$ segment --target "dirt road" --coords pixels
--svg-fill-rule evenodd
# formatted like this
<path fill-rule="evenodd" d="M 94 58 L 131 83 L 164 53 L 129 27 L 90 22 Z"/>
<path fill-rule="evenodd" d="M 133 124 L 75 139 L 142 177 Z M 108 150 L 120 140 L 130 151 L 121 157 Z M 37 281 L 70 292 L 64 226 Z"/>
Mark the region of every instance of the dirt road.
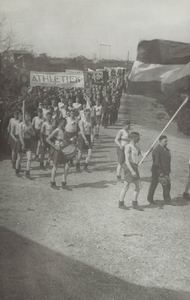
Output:
<path fill-rule="evenodd" d="M 31 172 L 33 180 L 15 177 L 10 161 L 3 156 L 0 162 L 1 201 L 0 206 L 0 299 L 23 300 L 90 300 L 94 299 L 99 300 L 190 300 L 190 258 L 189 253 L 190 237 L 189 233 L 190 223 L 190 202 L 182 200 L 182 193 L 184 189 L 184 183 L 188 174 L 189 138 L 178 132 L 174 121 L 166 132 L 172 156 L 172 172 L 171 176 L 172 184 L 172 205 L 164 205 L 162 198 L 162 189 L 158 187 L 155 197 L 158 205 L 154 207 L 148 205 L 146 198 L 150 180 L 151 155 L 141 166 L 140 171 L 143 186 L 139 198 L 139 203 L 145 211 L 136 211 L 131 208 L 133 190 L 131 186 L 125 202 L 130 209 L 126 211 L 118 209 L 118 197 L 123 183 L 116 183 L 116 148 L 114 142 L 114 138 L 124 119 L 131 118 L 132 122 L 132 130 L 137 131 L 142 135 L 140 143 L 142 150 L 147 150 L 167 122 L 168 117 L 163 108 L 155 100 L 141 97 L 123 97 L 122 105 L 118 124 L 107 129 L 101 129 L 101 136 L 95 142 L 91 166 L 92 174 L 83 173 L 79 174 L 71 167 L 68 179 L 68 183 L 73 191 L 55 190 L 50 189 L 50 171 L 42 171 L 38 169 L 39 163 L 33 162 Z M 58 170 L 57 183 L 61 184 L 61 169 Z"/>

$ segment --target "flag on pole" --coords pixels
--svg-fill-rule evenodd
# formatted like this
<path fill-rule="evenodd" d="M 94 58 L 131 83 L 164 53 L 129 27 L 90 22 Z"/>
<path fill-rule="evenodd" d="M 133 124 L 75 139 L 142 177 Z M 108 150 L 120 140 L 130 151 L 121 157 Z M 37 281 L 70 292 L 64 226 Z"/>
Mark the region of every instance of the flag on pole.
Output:
<path fill-rule="evenodd" d="M 150 95 L 152 96 L 158 93 L 163 93 L 168 96 L 176 92 L 182 93 L 186 93 L 190 91 L 190 44 L 178 42 L 162 40 L 152 40 L 150 41 L 143 41 L 139 43 L 138 48 L 137 58 L 134 64 L 128 79 L 129 79 L 129 93 L 133 94 L 142 95 Z"/>

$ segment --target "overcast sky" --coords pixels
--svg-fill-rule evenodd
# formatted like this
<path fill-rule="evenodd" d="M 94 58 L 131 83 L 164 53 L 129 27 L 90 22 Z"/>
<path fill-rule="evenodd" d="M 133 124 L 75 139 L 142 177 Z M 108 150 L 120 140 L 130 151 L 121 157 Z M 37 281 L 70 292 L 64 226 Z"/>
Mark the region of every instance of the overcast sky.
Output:
<path fill-rule="evenodd" d="M 111 45 L 111 58 L 127 59 L 127 54 L 129 50 L 130 59 L 135 59 L 137 46 L 140 40 L 163 39 L 190 43 L 190 0 L 86 0 L 0 0 L 0 11 L 6 15 L 7 26 L 11 26 L 17 37 L 28 45 L 33 45 L 34 52 L 41 53 L 46 53 L 51 56 L 67 57 L 81 55 L 92 58 L 94 53 L 100 58 L 100 49 L 102 58 L 109 58 L 109 51 L 110 47 L 100 47 L 100 44 Z"/>

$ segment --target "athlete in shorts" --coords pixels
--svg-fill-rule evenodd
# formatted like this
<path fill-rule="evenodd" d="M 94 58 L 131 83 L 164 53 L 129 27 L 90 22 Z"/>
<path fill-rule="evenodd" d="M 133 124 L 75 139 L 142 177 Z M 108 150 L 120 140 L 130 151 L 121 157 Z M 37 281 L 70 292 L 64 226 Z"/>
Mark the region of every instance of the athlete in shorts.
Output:
<path fill-rule="evenodd" d="M 16 167 L 16 163 L 17 155 L 15 150 L 16 144 L 18 141 L 18 134 L 17 129 L 16 129 L 19 123 L 20 123 L 19 119 L 21 115 L 21 112 L 18 110 L 17 109 L 14 113 L 14 118 L 11 118 L 9 122 L 9 124 L 7 130 L 9 133 L 10 134 L 8 139 L 8 143 L 11 147 L 12 152 L 11 154 L 12 168 L 15 169 Z M 15 135 L 16 133 L 16 137 Z"/>
<path fill-rule="evenodd" d="M 51 150 L 51 158 L 53 162 L 53 165 L 51 175 L 51 187 L 55 189 L 59 189 L 56 185 L 55 179 L 57 170 L 60 165 L 63 165 L 63 169 L 64 169 L 62 177 L 62 188 L 65 189 L 70 190 L 70 189 L 67 185 L 67 177 L 69 168 L 69 164 L 67 159 L 65 157 L 61 150 L 61 148 L 69 143 L 69 141 L 66 135 L 65 128 L 66 123 L 66 119 L 61 118 L 59 121 L 58 128 L 57 128 L 47 137 L 46 142 L 52 147 Z"/>
<path fill-rule="evenodd" d="M 70 111 L 70 116 L 66 118 L 67 122 L 65 128 L 65 132 L 67 136 L 68 139 L 72 139 L 76 141 L 77 140 L 78 130 L 78 119 L 79 118 L 75 117 L 75 110 L 73 109 L 71 110 Z M 75 165 L 73 163 L 73 159 L 70 160 L 70 164 L 71 166 Z"/>
<path fill-rule="evenodd" d="M 96 101 L 96 105 L 94 107 L 96 118 L 95 134 L 95 137 L 98 138 L 99 136 L 99 131 L 100 125 L 102 121 L 102 119 L 103 111 L 102 106 L 100 102 L 100 99 L 97 99 Z"/>
<path fill-rule="evenodd" d="M 140 177 L 138 169 L 138 156 L 141 155 L 141 150 L 137 145 L 138 141 L 139 143 L 140 137 L 138 132 L 132 132 L 129 134 L 129 138 L 130 142 L 125 146 L 125 157 L 124 178 L 124 184 L 120 194 L 119 207 L 119 208 L 126 209 L 126 207 L 124 204 L 124 199 L 127 192 L 131 183 L 134 183 L 135 187 L 134 194 L 134 200 L 132 201 L 132 205 L 134 209 L 142 210 L 138 205 L 137 199 L 138 199 L 139 192 L 141 188 L 141 184 Z"/>
<path fill-rule="evenodd" d="M 41 128 L 43 121 L 44 123 L 43 113 L 42 109 L 38 108 L 37 111 L 38 116 L 34 117 L 32 121 L 32 123 L 35 133 L 36 133 L 35 137 L 36 143 L 37 141 L 35 156 L 35 160 L 37 160 L 39 156 L 39 154 L 41 143 L 40 137 L 41 133 Z"/>
<path fill-rule="evenodd" d="M 26 152 L 27 159 L 26 172 L 26 178 L 31 179 L 30 175 L 30 171 L 32 156 L 31 141 L 31 137 L 36 135 L 31 122 L 31 117 L 30 113 L 26 112 L 24 117 L 24 121 L 20 123 L 19 128 L 19 142 L 17 146 L 17 152 L 18 154 L 16 164 L 16 169 L 15 171 L 17 176 L 19 176 L 20 166 L 24 152 L 25 150 Z"/>
<path fill-rule="evenodd" d="M 82 155 L 83 151 L 86 149 L 88 151 L 84 166 L 84 171 L 91 173 L 91 172 L 88 168 L 89 163 L 92 155 L 92 142 L 93 136 L 92 131 L 91 112 L 89 108 L 86 108 L 84 111 L 84 118 L 79 121 L 79 128 L 80 130 L 78 140 L 78 154 L 76 158 L 76 170 L 79 172 L 81 172 L 80 166 L 80 162 Z"/>
<path fill-rule="evenodd" d="M 121 173 L 122 167 L 125 161 L 125 158 L 124 149 L 128 142 L 129 131 L 130 127 L 130 120 L 129 122 L 128 120 L 123 123 L 123 127 L 117 134 L 115 140 L 116 145 L 117 143 L 117 149 L 118 163 L 116 173 L 117 171 L 117 180 L 120 181 L 121 179 Z"/>
<path fill-rule="evenodd" d="M 49 111 L 46 115 L 46 121 L 42 124 L 41 129 L 41 141 L 42 151 L 40 159 L 40 167 L 43 169 L 45 169 L 44 162 L 44 158 L 47 151 L 48 149 L 50 152 L 50 146 L 46 141 L 47 137 L 51 134 L 54 128 L 54 125 L 52 119 L 52 115 Z M 46 163 L 46 166 L 49 166 L 50 162 L 50 154 Z"/>

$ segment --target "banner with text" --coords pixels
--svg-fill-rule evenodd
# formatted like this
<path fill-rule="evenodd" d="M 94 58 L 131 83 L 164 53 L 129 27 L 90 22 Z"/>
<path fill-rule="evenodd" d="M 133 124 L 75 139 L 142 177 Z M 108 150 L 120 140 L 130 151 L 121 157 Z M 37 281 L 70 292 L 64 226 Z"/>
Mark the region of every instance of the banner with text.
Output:
<path fill-rule="evenodd" d="M 77 87 L 84 88 L 84 74 L 82 73 L 71 74 L 63 72 L 56 72 L 58 73 L 52 72 L 44 72 L 30 71 L 30 86 L 48 86 L 57 87 L 68 88 Z"/>

